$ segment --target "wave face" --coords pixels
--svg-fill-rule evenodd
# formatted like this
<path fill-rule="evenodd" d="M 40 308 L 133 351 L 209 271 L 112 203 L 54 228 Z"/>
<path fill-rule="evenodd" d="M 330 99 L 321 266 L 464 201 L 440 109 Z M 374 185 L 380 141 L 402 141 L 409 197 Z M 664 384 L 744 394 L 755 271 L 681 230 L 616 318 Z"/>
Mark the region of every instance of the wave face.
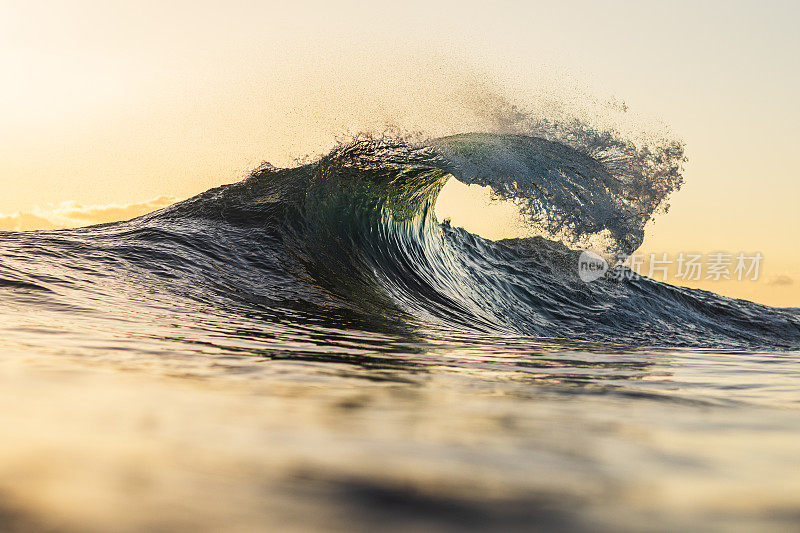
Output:
<path fill-rule="evenodd" d="M 265 164 L 241 182 L 216 188 L 165 209 L 131 221 L 62 232 L 7 235 L 6 246 L 54 257 L 81 258 L 82 270 L 104 276 L 110 267 L 147 274 L 145 283 L 228 308 L 266 312 L 271 316 L 311 317 L 343 313 L 363 321 L 432 326 L 495 334 L 514 334 L 650 346 L 683 346 L 764 349 L 800 347 L 800 316 L 796 310 L 774 308 L 645 279 L 581 281 L 577 275 L 578 252 L 567 244 L 598 237 L 611 257 L 632 253 L 641 242 L 645 224 L 679 182 L 674 173 L 674 160 L 660 165 L 628 159 L 631 165 L 599 148 L 595 153 L 542 138 L 517 135 L 466 134 L 415 145 L 398 140 L 361 139 L 345 144 L 313 163 L 284 170 Z M 514 201 L 549 238 L 541 237 L 490 241 L 435 219 L 434 208 L 439 190 L 451 178 L 490 186 L 498 196 Z M 36 285 L 36 280 L 6 271 L 3 283 Z M 664 153 L 652 159 L 664 163 Z"/>

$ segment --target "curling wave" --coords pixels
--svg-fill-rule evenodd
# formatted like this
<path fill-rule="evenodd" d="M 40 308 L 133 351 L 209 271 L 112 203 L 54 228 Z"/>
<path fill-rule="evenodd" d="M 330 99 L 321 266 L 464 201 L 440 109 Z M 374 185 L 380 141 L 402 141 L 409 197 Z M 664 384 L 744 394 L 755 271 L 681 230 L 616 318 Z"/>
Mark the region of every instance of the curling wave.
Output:
<path fill-rule="evenodd" d="M 143 287 L 155 285 L 207 303 L 283 319 L 300 320 L 342 311 L 366 319 L 502 334 L 515 334 L 640 345 L 722 347 L 757 349 L 800 347 L 800 316 L 796 310 L 779 309 L 652 281 L 601 279 L 588 285 L 578 278 L 576 243 L 601 242 L 605 254 L 612 259 L 634 251 L 642 242 L 644 225 L 664 205 L 668 194 L 681 185 L 677 150 L 634 154 L 608 151 L 607 147 L 572 147 L 557 141 L 522 135 L 466 134 L 415 145 L 401 140 L 362 138 L 343 145 L 313 163 L 284 170 L 264 164 L 241 182 L 216 188 L 165 209 L 131 221 L 75 230 L 35 234 L 6 234 L 4 255 L 45 253 L 52 260 L 76 263 L 97 277 L 121 269 Z M 496 195 L 515 202 L 542 237 L 490 241 L 435 219 L 434 208 L 439 191 L 450 178 L 491 187 Z M 8 270 L 0 276 L 9 282 L 39 285 L 35 274 Z"/>

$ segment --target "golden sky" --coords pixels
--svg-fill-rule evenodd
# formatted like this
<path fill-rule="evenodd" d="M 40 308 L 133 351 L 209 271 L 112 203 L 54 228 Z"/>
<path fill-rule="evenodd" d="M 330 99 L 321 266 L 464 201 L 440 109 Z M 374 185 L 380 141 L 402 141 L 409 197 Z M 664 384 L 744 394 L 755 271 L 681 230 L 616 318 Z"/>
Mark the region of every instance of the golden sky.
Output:
<path fill-rule="evenodd" d="M 605 102 L 626 102 L 626 120 L 656 132 L 665 128 L 686 142 L 688 159 L 683 189 L 672 197 L 672 209 L 649 227 L 643 252 L 761 252 L 764 256 L 762 281 L 696 284 L 725 294 L 781 306 L 800 306 L 800 255 L 798 248 L 800 182 L 794 156 L 800 135 L 798 5 L 794 2 L 487 2 L 319 3 L 219 2 L 12 2 L 0 1 L 0 188 L 0 229 L 29 229 L 80 225 L 134 216 L 217 185 L 239 179 L 264 159 L 280 166 L 329 148 L 338 136 L 392 124 L 405 131 L 420 131 L 433 136 L 480 129 L 481 123 L 460 97 L 487 86 L 532 109 L 570 108 L 578 114 L 602 115 Z M 478 193 L 467 194 L 452 184 L 443 199 L 469 225 L 493 222 L 477 230 L 489 237 L 503 236 L 512 219 L 470 216 L 481 204 Z M 609 107 L 607 123 L 617 125 Z"/>

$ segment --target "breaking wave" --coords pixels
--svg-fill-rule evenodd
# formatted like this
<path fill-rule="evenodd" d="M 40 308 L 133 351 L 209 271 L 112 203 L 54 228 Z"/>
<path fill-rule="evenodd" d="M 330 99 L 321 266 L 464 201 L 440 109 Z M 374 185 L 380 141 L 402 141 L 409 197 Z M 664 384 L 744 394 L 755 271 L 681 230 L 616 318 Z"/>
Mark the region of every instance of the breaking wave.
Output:
<path fill-rule="evenodd" d="M 602 279 L 586 284 L 577 275 L 578 248 L 590 244 L 613 261 L 633 252 L 642 242 L 645 224 L 666 205 L 667 196 L 681 185 L 682 145 L 673 142 L 657 149 L 637 149 L 598 135 L 560 141 L 542 136 L 481 134 L 451 136 L 423 143 L 363 137 L 341 145 L 312 163 L 281 170 L 265 163 L 242 182 L 215 188 L 188 200 L 134 220 L 74 230 L 4 234 L 0 278 L 5 287 L 38 287 L 54 292 L 103 290 L 109 277 L 154 292 L 179 294 L 210 305 L 294 321 L 337 314 L 368 322 L 387 322 L 402 327 L 440 327 L 496 334 L 517 334 L 649 346 L 680 346 L 773 349 L 800 346 L 800 316 L 796 310 L 774 308 L 645 279 Z M 435 219 L 434 208 L 438 194 L 449 178 L 490 187 L 497 197 L 514 202 L 541 236 L 491 241 Z M 85 273 L 80 279 L 51 273 L 65 266 Z M 51 265 L 49 277 L 42 275 L 42 264 Z"/>

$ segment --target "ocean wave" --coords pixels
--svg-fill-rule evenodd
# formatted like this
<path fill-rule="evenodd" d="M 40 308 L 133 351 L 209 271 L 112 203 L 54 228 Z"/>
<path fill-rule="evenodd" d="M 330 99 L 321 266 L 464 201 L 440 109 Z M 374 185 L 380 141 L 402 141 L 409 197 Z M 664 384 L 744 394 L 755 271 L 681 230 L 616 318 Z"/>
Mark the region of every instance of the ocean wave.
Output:
<path fill-rule="evenodd" d="M 800 317 L 796 310 L 777 309 L 645 279 L 581 281 L 577 273 L 578 244 L 593 242 L 612 260 L 634 251 L 641 243 L 645 225 L 681 183 L 682 150 L 674 144 L 658 150 L 631 150 L 614 143 L 567 143 L 526 135 L 466 134 L 416 144 L 396 139 L 362 137 L 341 145 L 314 162 L 283 170 L 264 164 L 243 181 L 209 190 L 195 197 L 131 221 L 68 231 L 4 235 L 5 254 L 45 255 L 59 263 L 77 263 L 96 278 L 121 270 L 139 285 L 170 291 L 225 308 L 296 319 L 343 312 L 371 321 L 388 321 L 405 327 L 423 325 L 498 334 L 515 334 L 653 346 L 695 346 L 769 349 L 800 347 Z M 515 202 L 541 237 L 491 241 L 437 220 L 434 211 L 437 196 L 449 178 L 490 187 L 497 196 Z M 43 284 L 33 270 L 14 283 Z"/>

